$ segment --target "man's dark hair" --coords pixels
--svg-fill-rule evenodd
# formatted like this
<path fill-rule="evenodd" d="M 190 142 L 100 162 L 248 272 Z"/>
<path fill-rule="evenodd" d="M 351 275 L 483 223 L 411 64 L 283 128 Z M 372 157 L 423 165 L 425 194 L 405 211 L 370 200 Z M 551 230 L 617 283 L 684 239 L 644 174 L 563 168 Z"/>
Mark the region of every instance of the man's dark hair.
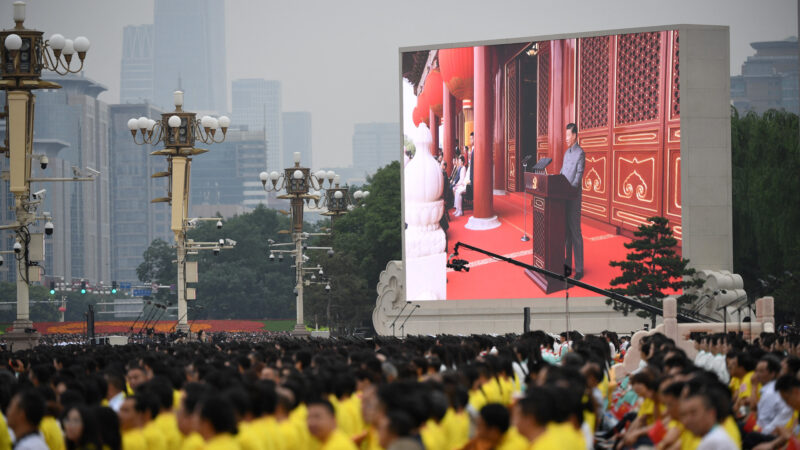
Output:
<path fill-rule="evenodd" d="M 405 437 L 410 436 L 414 428 L 413 420 L 409 414 L 401 410 L 391 410 L 386 413 L 386 415 L 389 422 L 388 429 L 394 434 L 399 437 Z"/>
<path fill-rule="evenodd" d="M 470 132 L 470 136 L 473 137 L 474 137 L 474 132 Z"/>
<path fill-rule="evenodd" d="M 323 406 L 331 415 L 335 416 L 335 410 L 331 402 L 325 399 L 320 398 L 308 402 L 307 407 L 309 408 L 314 405 Z"/>
<path fill-rule="evenodd" d="M 566 130 L 571 132 L 577 135 L 578 133 L 578 128 L 576 124 L 574 123 L 570 123 L 566 125 Z"/>
<path fill-rule="evenodd" d="M 200 404 L 200 416 L 202 420 L 207 420 L 217 434 L 224 433 L 237 434 L 237 424 L 233 406 L 226 398 L 219 394 L 214 394 L 206 397 Z"/>
<path fill-rule="evenodd" d="M 106 381 L 109 385 L 114 386 L 117 390 L 125 392 L 126 387 L 125 380 L 123 375 L 119 372 L 114 370 L 108 370 L 105 374 Z"/>
<path fill-rule="evenodd" d="M 553 420 L 554 415 L 553 406 L 556 399 L 553 396 L 551 390 L 537 386 L 532 386 L 526 391 L 526 395 L 517 402 L 523 414 L 532 417 L 541 425 L 545 425 Z"/>
<path fill-rule="evenodd" d="M 779 378 L 776 382 L 775 389 L 780 392 L 788 392 L 795 388 L 800 388 L 800 381 L 793 375 L 784 375 Z"/>
<path fill-rule="evenodd" d="M 759 362 L 766 362 L 768 372 L 775 374 L 779 373 L 781 368 L 780 360 L 774 355 L 768 354 L 761 358 Z"/>
<path fill-rule="evenodd" d="M 502 404 L 494 403 L 490 403 L 480 409 L 480 416 L 488 427 L 498 429 L 501 433 L 505 433 L 508 429 L 510 425 L 510 416 L 508 410 Z"/>
<path fill-rule="evenodd" d="M 45 414 L 46 408 L 46 403 L 44 398 L 40 393 L 33 389 L 28 389 L 17 394 L 18 400 L 19 401 L 18 406 L 24 413 L 27 422 L 31 425 L 38 428 L 41 421 Z"/>

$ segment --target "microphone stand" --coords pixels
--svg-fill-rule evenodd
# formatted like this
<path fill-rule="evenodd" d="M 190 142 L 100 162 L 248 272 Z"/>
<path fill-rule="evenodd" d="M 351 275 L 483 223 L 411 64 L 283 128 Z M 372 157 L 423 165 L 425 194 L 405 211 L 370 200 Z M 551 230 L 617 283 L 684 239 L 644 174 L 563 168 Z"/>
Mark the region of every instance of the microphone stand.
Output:
<path fill-rule="evenodd" d="M 420 308 L 420 304 L 416 304 L 414 308 L 413 307 L 409 314 L 410 315 L 406 316 L 406 317 L 400 328 L 401 330 L 401 337 L 405 338 L 404 326 L 407 321 L 416 310 L 416 309 Z"/>
<path fill-rule="evenodd" d="M 522 191 L 523 197 L 523 235 L 520 240 L 524 242 L 530 241 L 530 238 L 527 234 L 527 228 L 526 224 L 527 214 L 526 210 L 527 200 L 525 195 L 526 193 L 524 186 Z M 529 157 L 522 161 L 523 171 L 523 180 L 525 175 L 524 175 L 527 171 L 527 166 Z"/>
<path fill-rule="evenodd" d="M 147 300 L 143 300 L 142 304 L 143 308 L 140 312 L 133 324 L 131 326 L 129 332 L 129 336 L 133 335 L 133 330 L 134 328 L 142 317 L 144 313 L 146 307 L 149 303 L 151 301 Z"/>
<path fill-rule="evenodd" d="M 395 332 L 395 324 L 400 317 L 401 317 L 402 313 L 405 309 L 410 303 L 411 302 L 406 302 L 406 303 L 398 314 L 395 319 L 392 323 L 391 325 L 393 333 L 393 337 L 396 337 Z"/>

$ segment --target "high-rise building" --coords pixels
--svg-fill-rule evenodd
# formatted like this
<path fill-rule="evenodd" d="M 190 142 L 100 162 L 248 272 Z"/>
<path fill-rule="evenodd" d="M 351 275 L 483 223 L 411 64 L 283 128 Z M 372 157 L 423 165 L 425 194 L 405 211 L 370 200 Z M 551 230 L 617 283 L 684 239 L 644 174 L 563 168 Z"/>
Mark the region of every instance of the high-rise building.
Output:
<path fill-rule="evenodd" d="M 372 174 L 378 169 L 400 158 L 402 154 L 402 143 L 399 123 L 364 123 L 355 125 L 353 139 L 353 168 L 367 173 Z"/>
<path fill-rule="evenodd" d="M 110 105 L 110 178 L 114 180 L 111 189 L 111 238 L 112 246 L 111 273 L 112 279 L 121 282 L 138 282 L 136 269 L 143 260 L 143 254 L 153 240 L 159 238 L 169 242 L 174 239 L 170 230 L 170 209 L 168 203 L 150 203 L 153 198 L 167 196 L 169 177 L 150 178 L 153 173 L 167 170 L 165 158 L 151 156 L 149 153 L 161 147 L 136 144 L 127 127 L 127 122 L 131 117 L 143 117 L 160 118 L 161 111 L 149 104 Z"/>
<path fill-rule="evenodd" d="M 755 42 L 750 44 L 756 52 L 745 61 L 742 66 L 741 75 L 731 77 L 731 98 L 734 106 L 741 112 L 754 111 L 760 114 L 769 109 L 785 109 L 796 114 L 800 113 L 800 86 L 798 76 L 798 37 L 791 37 L 781 41 Z"/>
<path fill-rule="evenodd" d="M 266 167 L 269 171 L 280 170 L 285 163 L 281 160 L 282 144 L 281 125 L 282 98 L 280 81 L 260 79 L 239 79 L 232 82 L 232 123 L 241 129 L 250 131 L 263 130 L 267 144 L 267 162 Z"/>
<path fill-rule="evenodd" d="M 246 131 L 233 128 L 228 130 L 225 141 L 210 148 L 209 152 L 193 158 L 191 166 L 190 211 L 214 209 L 215 205 L 220 207 L 219 211 L 228 210 L 233 206 L 242 206 L 253 207 L 260 203 L 266 203 L 266 193 L 260 188 L 259 173 L 264 170 L 267 155 L 263 131 Z M 258 184 L 257 189 L 252 186 L 253 181 Z"/>
<path fill-rule="evenodd" d="M 154 103 L 154 26 L 150 24 L 136 26 L 132 25 L 123 28 L 123 46 L 120 79 L 120 103 Z"/>
<path fill-rule="evenodd" d="M 36 91 L 34 152 L 47 154 L 50 162 L 46 171 L 35 166 L 35 177 L 62 177 L 71 178 L 77 173 L 86 176 L 88 167 L 102 174 L 90 182 L 34 182 L 31 189 L 47 189 L 47 196 L 39 212 L 51 212 L 55 226 L 54 234 L 46 240 L 45 275 L 50 276 L 62 276 L 68 281 L 72 278 L 83 278 L 93 283 L 111 281 L 110 185 L 112 181 L 109 170 L 109 106 L 96 98 L 106 87 L 84 76 L 72 75 L 61 77 L 54 75 L 45 78 L 61 85 L 62 89 Z"/>
<path fill-rule="evenodd" d="M 304 167 L 312 167 L 312 137 L 311 116 L 310 112 L 300 111 L 302 112 L 282 112 L 283 163 L 286 168 L 294 163 L 294 152 L 300 152 L 301 156 L 301 165 Z"/>
<path fill-rule="evenodd" d="M 166 110 L 172 110 L 172 92 L 179 88 L 185 92 L 185 109 L 190 111 L 219 113 L 228 111 L 227 104 L 225 27 L 224 0 L 155 0 L 154 9 L 154 81 L 154 103 Z"/>

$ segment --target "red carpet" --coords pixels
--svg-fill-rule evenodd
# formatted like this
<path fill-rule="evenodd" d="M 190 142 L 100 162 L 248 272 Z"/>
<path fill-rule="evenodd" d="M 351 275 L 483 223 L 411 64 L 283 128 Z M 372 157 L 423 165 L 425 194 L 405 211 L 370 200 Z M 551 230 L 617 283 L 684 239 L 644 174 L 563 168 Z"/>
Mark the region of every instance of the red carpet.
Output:
<path fill-rule="evenodd" d="M 470 262 L 470 272 L 455 272 L 448 268 L 447 300 L 564 297 L 564 290 L 547 295 L 525 275 L 524 269 L 463 248 L 459 253 L 459 257 Z M 467 210 L 462 217 L 453 217 L 454 210 L 450 210 L 450 227 L 447 233 L 448 241 L 448 253 L 452 253 L 453 244 L 460 242 L 506 256 L 527 264 L 532 264 L 532 241 L 524 242 L 520 240 L 523 234 L 523 194 L 530 203 L 530 196 L 522 193 L 514 193 L 504 196 L 494 196 L 494 211 L 502 225 L 494 230 L 480 231 L 468 230 L 464 228 L 473 211 Z M 621 271 L 608 265 L 611 260 L 625 260 L 628 250 L 622 245 L 631 239 L 588 226 L 584 223 L 582 227 L 584 246 L 584 277 L 581 281 L 602 288 L 610 288 L 610 280 L 619 275 Z M 579 297 L 600 296 L 594 292 L 572 287 L 569 296 Z M 528 236 L 533 237 L 532 215 L 528 202 L 526 227 Z"/>

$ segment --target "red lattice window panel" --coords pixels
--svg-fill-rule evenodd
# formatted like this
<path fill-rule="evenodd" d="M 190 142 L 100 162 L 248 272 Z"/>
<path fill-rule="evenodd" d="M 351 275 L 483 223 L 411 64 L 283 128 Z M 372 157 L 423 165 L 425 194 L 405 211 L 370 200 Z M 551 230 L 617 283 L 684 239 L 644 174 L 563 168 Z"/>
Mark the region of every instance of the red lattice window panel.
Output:
<path fill-rule="evenodd" d="M 537 117 L 538 127 L 538 136 L 544 136 L 548 135 L 549 117 L 550 91 L 550 69 L 551 65 L 550 42 L 538 42 L 539 48 L 538 72 L 539 70 L 538 83 L 539 88 Z"/>
<path fill-rule="evenodd" d="M 582 130 L 604 127 L 608 126 L 608 118 L 609 96 L 608 92 L 609 72 L 609 36 L 602 36 L 598 37 L 580 39 L 580 96 L 579 115 L 580 125 Z"/>
<path fill-rule="evenodd" d="M 661 49 L 661 40 L 658 32 L 620 35 L 618 39 L 617 59 L 616 120 L 617 125 L 651 121 L 657 119 L 659 108 L 659 68 Z"/>
<path fill-rule="evenodd" d="M 673 34 L 673 44 L 672 55 L 671 76 L 672 83 L 671 98 L 671 112 L 672 118 L 680 118 L 680 94 L 679 71 L 679 33 L 676 29 Z"/>
<path fill-rule="evenodd" d="M 508 95 L 507 99 L 508 111 L 507 110 L 508 136 L 509 139 L 516 139 L 517 133 L 517 123 L 518 83 L 518 79 L 516 62 L 507 65 L 507 82 L 508 80 L 507 91 Z"/>

